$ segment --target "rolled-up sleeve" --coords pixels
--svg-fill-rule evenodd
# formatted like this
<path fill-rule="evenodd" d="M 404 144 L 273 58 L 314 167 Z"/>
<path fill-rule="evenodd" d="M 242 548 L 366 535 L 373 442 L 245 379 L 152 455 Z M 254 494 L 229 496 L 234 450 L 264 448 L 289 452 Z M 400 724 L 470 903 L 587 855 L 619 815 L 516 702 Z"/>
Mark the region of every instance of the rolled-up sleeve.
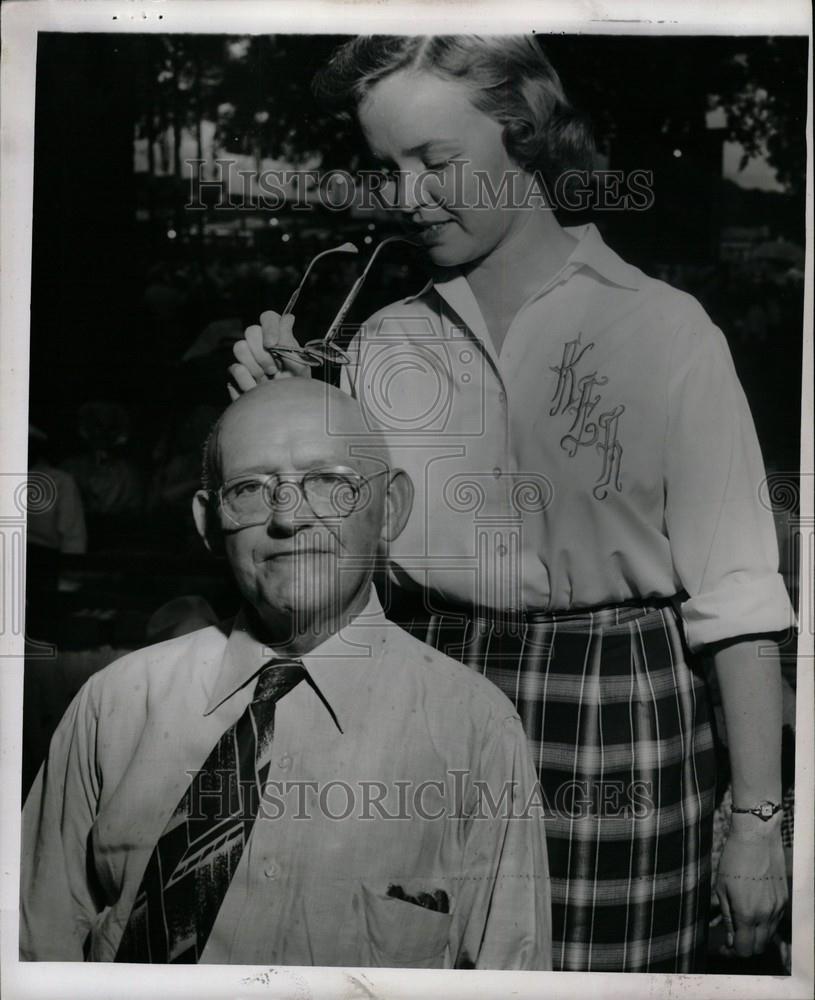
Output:
<path fill-rule="evenodd" d="M 752 417 L 725 339 L 699 308 L 695 323 L 675 335 L 671 382 L 669 388 L 667 437 L 665 451 L 666 522 L 674 565 L 688 597 L 681 606 L 687 640 L 692 650 L 717 641 L 746 635 L 779 631 L 789 628 L 794 617 L 779 566 L 777 542 L 772 512 L 761 503 L 761 490 L 765 471 Z"/>
<path fill-rule="evenodd" d="M 491 727 L 491 735 L 484 748 L 478 786 L 474 785 L 463 860 L 459 913 L 466 915 L 465 924 L 458 926 L 454 949 L 456 966 L 500 970 L 551 970 L 551 897 L 542 813 L 534 808 L 536 780 L 520 722 L 515 716 Z"/>
<path fill-rule="evenodd" d="M 86 684 L 68 708 L 51 741 L 48 756 L 29 793 L 22 814 L 21 882 L 20 903 L 20 956 L 22 960 L 82 961 L 84 942 L 97 911 L 88 878 L 88 838 L 94 819 L 99 792 L 99 784 L 94 763 L 96 715 L 91 702 L 90 684 Z"/>

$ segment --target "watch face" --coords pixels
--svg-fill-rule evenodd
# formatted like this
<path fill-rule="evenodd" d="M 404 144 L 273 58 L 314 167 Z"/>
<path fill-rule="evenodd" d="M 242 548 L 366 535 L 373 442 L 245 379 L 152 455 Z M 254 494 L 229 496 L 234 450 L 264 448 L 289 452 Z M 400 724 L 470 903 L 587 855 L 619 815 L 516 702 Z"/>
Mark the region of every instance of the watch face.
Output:
<path fill-rule="evenodd" d="M 773 814 L 773 806 L 769 803 L 765 803 L 760 806 L 760 814 L 762 818 L 771 818 Z"/>

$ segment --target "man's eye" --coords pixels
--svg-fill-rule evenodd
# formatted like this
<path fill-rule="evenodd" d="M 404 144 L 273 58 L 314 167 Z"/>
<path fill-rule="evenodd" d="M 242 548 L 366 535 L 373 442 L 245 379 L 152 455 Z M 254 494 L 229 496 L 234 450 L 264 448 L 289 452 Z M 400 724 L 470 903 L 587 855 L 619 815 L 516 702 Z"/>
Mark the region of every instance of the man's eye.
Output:
<path fill-rule="evenodd" d="M 331 473 L 316 473 L 308 476 L 305 480 L 307 487 L 317 493 L 329 496 L 336 492 L 351 488 L 355 485 L 353 481 L 350 477 L 341 474 Z"/>
<path fill-rule="evenodd" d="M 262 483 L 254 479 L 236 484 L 231 487 L 230 492 L 234 497 L 240 498 L 254 495 L 261 492 L 262 488 Z"/>

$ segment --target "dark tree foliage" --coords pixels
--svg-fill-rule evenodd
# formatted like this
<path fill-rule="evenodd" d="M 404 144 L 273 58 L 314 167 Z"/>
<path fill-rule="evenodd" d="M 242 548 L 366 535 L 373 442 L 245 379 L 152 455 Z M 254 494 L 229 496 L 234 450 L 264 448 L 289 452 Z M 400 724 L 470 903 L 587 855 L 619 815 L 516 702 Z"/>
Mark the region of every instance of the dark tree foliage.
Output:
<path fill-rule="evenodd" d="M 137 137 L 154 137 L 177 122 L 194 130 L 203 118 L 216 124 L 216 145 L 230 152 L 282 159 L 297 165 L 328 150 L 345 163 L 352 162 L 355 151 L 351 143 L 349 130 L 340 126 L 314 102 L 310 88 L 311 79 L 341 39 L 334 36 L 269 36 L 156 35 L 135 38 L 143 78 L 139 88 L 144 97 L 136 128 Z"/>
<path fill-rule="evenodd" d="M 719 106 L 725 112 L 727 137 L 742 143 L 748 156 L 765 151 L 780 180 L 792 193 L 802 188 L 805 146 L 807 42 L 805 38 L 773 37 L 642 38 L 637 36 L 559 36 L 540 36 L 543 44 L 573 97 L 593 119 L 599 145 L 605 149 L 646 133 L 675 143 L 706 130 L 705 112 Z M 309 83 L 343 36 L 306 35 L 268 36 L 157 35 L 136 37 L 142 106 L 137 124 L 141 135 L 153 134 L 177 120 L 190 127 L 202 118 L 216 122 L 218 143 L 230 151 L 300 163 L 320 154 L 332 165 L 353 166 L 359 151 L 353 134 L 320 109 L 312 96 Z"/>
<path fill-rule="evenodd" d="M 806 156 L 807 38 L 794 37 L 768 37 L 644 38 L 631 36 L 552 36 L 543 40 L 544 46 L 561 75 L 568 90 L 594 121 L 599 146 L 606 148 L 640 136 L 660 136 L 676 145 L 706 130 L 706 111 L 721 107 L 726 117 L 725 137 L 743 144 L 747 156 L 765 152 L 781 183 L 795 194 L 803 189 Z"/>

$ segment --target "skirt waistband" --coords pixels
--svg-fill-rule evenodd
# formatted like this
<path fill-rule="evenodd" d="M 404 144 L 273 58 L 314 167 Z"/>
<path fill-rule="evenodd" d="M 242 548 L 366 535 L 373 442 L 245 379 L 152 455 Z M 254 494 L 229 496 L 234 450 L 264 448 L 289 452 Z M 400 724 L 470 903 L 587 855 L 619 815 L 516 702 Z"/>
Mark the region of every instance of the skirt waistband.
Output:
<path fill-rule="evenodd" d="M 674 598 L 652 598 L 644 601 L 628 602 L 615 605 L 559 611 L 540 611 L 532 609 L 525 610 L 522 616 L 524 621 L 532 624 L 549 622 L 566 625 L 604 627 L 627 624 L 625 623 L 646 617 L 656 612 L 670 608 L 675 609 L 676 603 Z"/>
<path fill-rule="evenodd" d="M 587 627 L 607 627 L 624 624 L 670 608 L 677 612 L 681 596 L 667 597 L 656 597 L 610 605 L 558 610 L 526 608 L 515 611 L 470 606 L 443 601 L 434 596 L 394 589 L 392 597 L 392 608 L 396 613 L 395 620 L 411 617 L 448 616 L 498 624 L 509 623 L 542 624 L 549 623 L 566 625 L 578 628 Z"/>

